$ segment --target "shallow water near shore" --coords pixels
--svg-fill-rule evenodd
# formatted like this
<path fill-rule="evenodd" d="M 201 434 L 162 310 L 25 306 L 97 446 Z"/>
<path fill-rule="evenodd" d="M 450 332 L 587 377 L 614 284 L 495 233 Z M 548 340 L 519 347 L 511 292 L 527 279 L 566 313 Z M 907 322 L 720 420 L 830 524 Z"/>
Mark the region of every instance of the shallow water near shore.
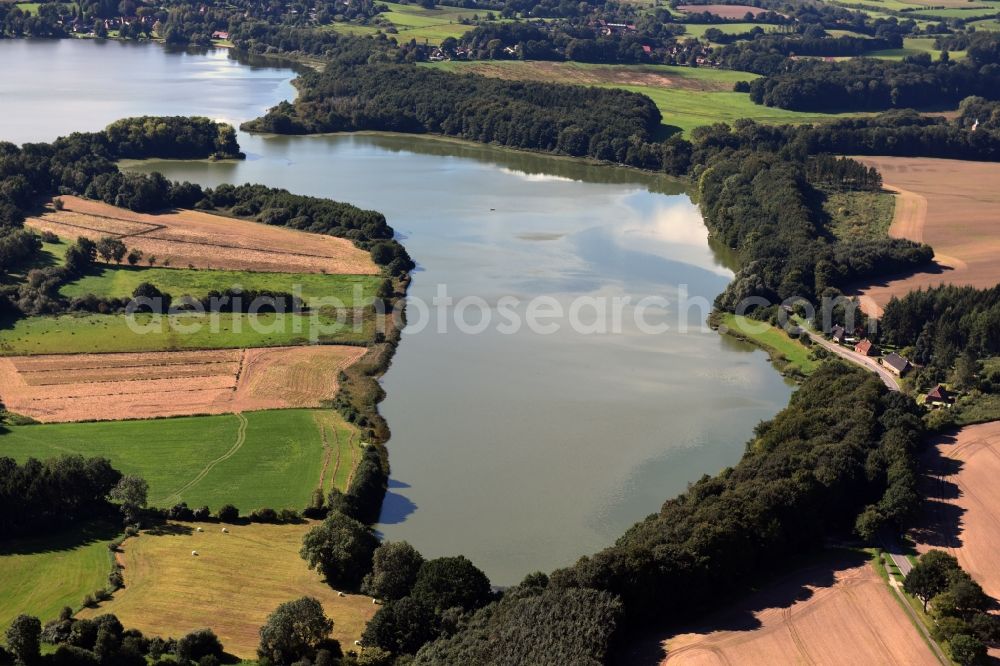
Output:
<path fill-rule="evenodd" d="M 257 182 L 383 211 L 418 265 L 410 291 L 409 328 L 382 383 L 388 396 L 381 408 L 393 432 L 389 447 L 393 474 L 379 529 L 388 539 L 407 539 L 428 556 L 466 554 L 498 584 L 512 584 L 529 572 L 565 565 L 606 545 L 692 481 L 738 461 L 755 424 L 785 406 L 792 388 L 769 366 L 765 354 L 704 328 L 705 309 L 733 276 L 721 257 L 712 251 L 700 213 L 676 181 L 649 174 L 431 138 L 371 134 L 306 137 L 251 136 L 239 134 L 246 162 L 153 162 L 130 166 L 204 184 Z M 0 140 L 47 140 L 76 129 L 96 129 L 119 117 L 150 113 L 200 115 L 240 122 L 293 94 L 290 69 L 243 66 L 224 53 L 174 54 L 158 46 L 61 42 L 1 42 Z M 553 333 L 501 330 L 501 304 L 506 297 L 525 305 L 538 297 L 567 314 L 577 307 L 578 327 L 564 315 Z M 652 334 L 634 320 L 635 304 L 645 297 L 664 297 L 670 304 L 646 311 L 646 323 L 668 324 L 669 330 Z M 599 304 L 626 300 L 619 333 L 596 326 Z M 679 309 L 676 296 L 686 290 L 697 306 Z M 443 284 L 452 303 L 433 308 Z M 152 84 L 170 92 L 150 98 L 143 94 Z M 82 86 L 83 69 L 102 73 Z M 478 327 L 488 316 L 489 324 L 478 334 L 460 330 Z M 51 105 L 64 111 L 28 113 Z"/>

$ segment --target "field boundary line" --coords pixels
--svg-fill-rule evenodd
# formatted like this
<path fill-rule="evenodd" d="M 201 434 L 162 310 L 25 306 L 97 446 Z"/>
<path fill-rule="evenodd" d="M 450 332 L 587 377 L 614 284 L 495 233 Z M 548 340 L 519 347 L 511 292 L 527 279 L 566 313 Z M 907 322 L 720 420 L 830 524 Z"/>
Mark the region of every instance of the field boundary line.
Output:
<path fill-rule="evenodd" d="M 357 433 L 353 431 L 348 441 L 351 453 L 351 470 L 346 483 L 347 490 L 350 488 L 357 465 L 355 448 L 355 438 Z"/>
<path fill-rule="evenodd" d="M 236 441 L 232 448 L 218 458 L 208 463 L 192 480 L 170 495 L 159 501 L 163 503 L 168 503 L 176 498 L 179 502 L 183 493 L 189 490 L 202 480 L 208 475 L 214 467 L 234 456 L 242 447 L 245 442 L 248 423 L 247 419 L 240 411 L 234 414 L 239 421 Z"/>

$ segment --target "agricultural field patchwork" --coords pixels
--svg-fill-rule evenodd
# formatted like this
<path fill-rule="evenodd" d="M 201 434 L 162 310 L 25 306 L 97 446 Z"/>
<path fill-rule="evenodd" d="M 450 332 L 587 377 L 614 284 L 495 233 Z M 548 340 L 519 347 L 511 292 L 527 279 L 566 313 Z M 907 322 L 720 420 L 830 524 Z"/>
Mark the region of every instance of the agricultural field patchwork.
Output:
<path fill-rule="evenodd" d="M 340 346 L 303 346 L 294 347 L 212 351 L 62 355 L 0 358 L 0 399 L 9 410 L 42 422 L 66 422 L 88 420 L 113 420 L 201 414 L 215 414 L 295 407 L 317 407 L 336 396 L 338 372 L 353 363 L 366 352 L 362 347 Z"/>
<path fill-rule="evenodd" d="M 141 250 L 147 262 L 151 256 L 162 266 L 214 269 L 230 269 L 272 272 L 378 274 L 379 270 L 368 253 L 357 248 L 349 240 L 190 210 L 155 215 L 138 213 L 99 202 L 65 195 L 62 210 L 53 209 L 27 220 L 27 226 L 42 232 L 50 232 L 67 240 L 82 236 L 95 240 L 107 236 L 119 237 L 129 249 Z"/>
<path fill-rule="evenodd" d="M 23 461 L 29 457 L 44 458 L 68 454 L 106 457 L 121 472 L 140 475 L 148 481 L 150 504 L 166 508 L 184 500 L 192 507 L 207 505 L 213 511 L 226 504 L 233 504 L 244 512 L 263 507 L 301 509 L 307 506 L 315 488 L 329 489 L 335 484 L 345 490 L 355 465 L 360 461 L 363 443 L 356 429 L 331 410 L 288 409 L 241 414 L 160 419 L 10 426 L 7 433 L 0 437 L 0 455 Z"/>
<path fill-rule="evenodd" d="M 79 617 L 90 617 L 113 612 L 125 626 L 139 629 L 147 636 L 179 636 L 207 626 L 217 634 L 228 652 L 242 659 L 255 659 L 260 629 L 271 611 L 282 603 L 308 595 L 320 600 L 327 615 L 334 621 L 333 638 L 339 640 L 344 650 L 353 649 L 366 623 L 378 608 L 369 597 L 351 594 L 342 597 L 323 581 L 318 572 L 309 570 L 299 553 L 304 534 L 312 525 L 273 525 L 257 524 L 229 526 L 227 535 L 216 525 L 200 523 L 171 523 L 159 529 L 145 532 L 124 542 L 121 557 L 124 567 L 125 588 L 117 592 L 112 600 L 80 613 Z"/>

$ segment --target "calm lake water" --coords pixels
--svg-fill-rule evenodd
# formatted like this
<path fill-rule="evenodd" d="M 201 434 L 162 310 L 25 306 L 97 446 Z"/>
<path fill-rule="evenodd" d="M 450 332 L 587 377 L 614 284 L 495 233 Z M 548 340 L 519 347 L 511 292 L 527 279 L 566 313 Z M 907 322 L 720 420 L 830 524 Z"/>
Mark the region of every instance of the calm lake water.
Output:
<path fill-rule="evenodd" d="M 227 182 L 259 182 L 301 193 L 343 200 L 384 212 L 419 265 L 411 288 L 410 325 L 384 383 L 388 397 L 381 407 L 394 433 L 389 445 L 393 477 L 379 529 L 390 539 L 407 539 L 428 556 L 465 553 L 499 584 L 511 584 L 532 570 L 549 570 L 603 547 L 694 479 L 738 461 L 754 425 L 784 407 L 792 390 L 758 352 L 702 328 L 705 310 L 677 307 L 680 290 L 709 304 L 733 275 L 711 248 L 699 212 L 674 181 L 635 172 L 425 138 L 377 135 L 306 137 L 241 137 L 248 160 L 240 163 L 158 162 L 138 167 L 209 185 Z M 219 51 L 203 55 L 171 54 L 160 48 L 64 41 L 58 43 L 0 42 L 0 137 L 14 141 L 41 140 L 76 129 L 95 129 L 115 118 L 143 113 L 186 113 L 238 121 L 259 115 L 263 108 L 293 94 L 288 70 L 242 67 Z M 525 304 L 543 296 L 546 310 L 579 308 L 577 331 L 568 317 L 545 319 L 560 329 L 551 333 L 500 328 L 503 299 L 516 298 L 521 305 L 508 309 L 524 322 Z M 625 298 L 620 333 L 600 332 L 594 307 Z M 670 326 L 666 332 L 646 333 L 634 322 L 635 304 L 645 297 L 667 298 L 669 305 L 646 310 L 645 322 Z M 447 327 L 438 331 L 438 311 L 431 307 L 425 327 L 419 303 L 430 305 L 443 285 L 454 302 L 439 309 Z M 481 333 L 461 332 L 455 314 L 468 326 L 492 319 Z"/>

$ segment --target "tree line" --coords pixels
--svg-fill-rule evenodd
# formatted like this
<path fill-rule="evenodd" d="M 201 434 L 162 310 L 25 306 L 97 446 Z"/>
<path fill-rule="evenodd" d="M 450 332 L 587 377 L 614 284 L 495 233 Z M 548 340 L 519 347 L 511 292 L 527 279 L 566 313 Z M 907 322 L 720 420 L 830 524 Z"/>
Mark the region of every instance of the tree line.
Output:
<path fill-rule="evenodd" d="M 7 457 L 0 457 L 0 540 L 24 536 L 43 535 L 67 526 L 111 513 L 113 509 L 107 498 L 122 476 L 107 459 L 70 455 L 44 460 L 29 458 L 22 465 Z"/>
<path fill-rule="evenodd" d="M 1000 35 L 993 33 L 976 33 L 968 51 L 967 61 L 951 61 L 946 58 L 932 63 L 928 54 L 909 56 L 900 62 L 864 58 L 835 62 L 800 60 L 784 63 L 781 71 L 753 81 L 750 86 L 751 100 L 758 104 L 802 111 L 863 111 L 896 108 L 924 108 L 955 104 L 970 95 L 996 100 L 1000 86 L 1000 45 Z"/>

